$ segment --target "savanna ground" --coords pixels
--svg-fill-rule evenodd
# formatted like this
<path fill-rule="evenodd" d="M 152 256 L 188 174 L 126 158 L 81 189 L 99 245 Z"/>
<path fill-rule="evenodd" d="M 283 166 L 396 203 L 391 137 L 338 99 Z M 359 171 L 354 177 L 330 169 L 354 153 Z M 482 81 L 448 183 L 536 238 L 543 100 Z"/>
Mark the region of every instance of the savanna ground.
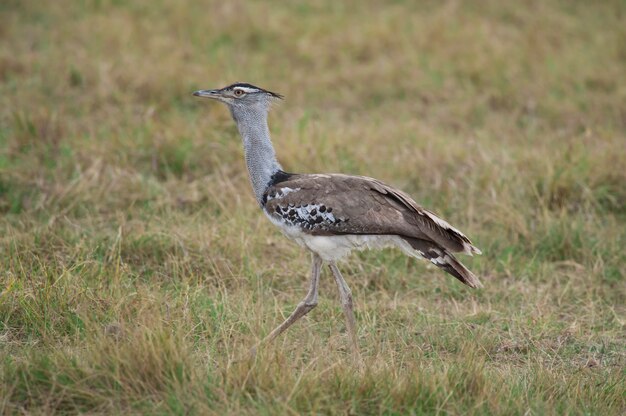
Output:
<path fill-rule="evenodd" d="M 626 4 L 622 1 L 349 2 L 133 1 L 62 1 L 4 0 L 0 4 L 0 413 L 294 414 L 303 412 L 345 414 L 625 414 L 626 401 Z M 286 95 L 269 118 L 279 158 L 288 171 L 331 171 L 374 176 L 403 189 L 470 235 L 485 255 L 463 260 L 485 283 L 484 290 L 470 290 L 442 272 L 394 251 L 358 253 L 341 267 L 353 291 L 365 371 L 358 371 L 351 359 L 334 281 L 326 269 L 322 277 L 320 305 L 252 361 L 233 362 L 288 314 L 305 293 L 310 257 L 283 237 L 261 214 L 251 194 L 237 132 L 225 107 L 189 95 L 194 89 L 219 87 L 235 81 L 247 81 Z"/>

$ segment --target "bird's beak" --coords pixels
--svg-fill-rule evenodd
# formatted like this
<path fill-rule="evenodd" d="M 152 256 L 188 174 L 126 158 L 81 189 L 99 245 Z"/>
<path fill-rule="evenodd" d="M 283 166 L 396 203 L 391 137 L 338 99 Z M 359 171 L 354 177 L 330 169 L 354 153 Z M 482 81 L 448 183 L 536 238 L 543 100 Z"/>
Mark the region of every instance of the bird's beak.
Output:
<path fill-rule="evenodd" d="M 215 99 L 219 99 L 221 96 L 220 90 L 214 89 L 212 90 L 199 90 L 194 92 L 193 94 L 194 96 L 210 98 Z"/>

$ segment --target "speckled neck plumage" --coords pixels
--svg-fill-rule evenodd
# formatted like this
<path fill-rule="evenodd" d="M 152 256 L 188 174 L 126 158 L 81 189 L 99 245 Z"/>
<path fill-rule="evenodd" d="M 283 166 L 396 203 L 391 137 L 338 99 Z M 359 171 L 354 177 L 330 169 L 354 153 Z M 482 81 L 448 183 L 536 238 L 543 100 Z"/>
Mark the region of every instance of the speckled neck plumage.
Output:
<path fill-rule="evenodd" d="M 258 105 L 243 107 L 231 106 L 231 114 L 236 123 L 242 139 L 245 153 L 245 157 L 250 179 L 255 196 L 259 204 L 262 205 L 263 195 L 272 178 L 275 173 L 282 170 L 281 166 L 277 160 L 271 140 L 267 122 L 268 108 L 264 105 L 260 104 Z"/>

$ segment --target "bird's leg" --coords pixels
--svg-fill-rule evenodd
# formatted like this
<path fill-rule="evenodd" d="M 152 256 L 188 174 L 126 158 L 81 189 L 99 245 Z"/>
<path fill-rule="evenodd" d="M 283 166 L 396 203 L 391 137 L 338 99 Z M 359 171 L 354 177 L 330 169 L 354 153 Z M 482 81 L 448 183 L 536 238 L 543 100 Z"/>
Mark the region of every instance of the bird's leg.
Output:
<path fill-rule="evenodd" d="M 335 263 L 330 263 L 329 266 L 332 272 L 338 287 L 342 306 L 346 321 L 346 326 L 351 340 L 353 352 L 358 356 L 359 352 L 356 330 L 356 323 L 353 311 L 353 303 L 351 291 L 340 272 Z"/>
<path fill-rule="evenodd" d="M 267 337 L 262 340 L 260 344 L 272 341 L 300 318 L 305 315 L 318 304 L 318 294 L 319 280 L 322 263 L 322 259 L 316 254 L 312 254 L 312 265 L 310 285 L 309 290 L 305 298 L 298 304 L 296 308 L 288 318 L 271 332 Z M 254 355 L 259 344 L 254 347 L 250 351 L 253 356 Z"/>

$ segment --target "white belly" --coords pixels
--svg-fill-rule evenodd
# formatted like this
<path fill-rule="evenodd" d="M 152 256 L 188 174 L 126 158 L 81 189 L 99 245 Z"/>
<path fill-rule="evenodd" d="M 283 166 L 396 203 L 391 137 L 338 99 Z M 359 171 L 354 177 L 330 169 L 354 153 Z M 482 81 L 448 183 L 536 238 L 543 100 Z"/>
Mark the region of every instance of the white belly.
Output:
<path fill-rule="evenodd" d="M 397 236 L 391 235 L 352 235 L 330 236 L 316 236 L 306 235 L 302 237 L 303 245 L 319 255 L 323 260 L 330 261 L 336 261 L 350 254 L 352 250 L 379 249 L 390 247 L 397 247 L 411 255 L 416 254 L 410 252 L 411 248 L 404 240 Z"/>
<path fill-rule="evenodd" d="M 421 258 L 420 253 L 415 250 L 403 239 L 395 235 L 347 235 L 325 236 L 316 236 L 305 233 L 299 227 L 287 225 L 280 221 L 267 215 L 271 222 L 281 229 L 286 236 L 304 247 L 317 254 L 325 261 L 336 261 L 345 257 L 350 254 L 352 250 L 379 249 L 390 247 L 396 247 L 412 257 Z"/>

